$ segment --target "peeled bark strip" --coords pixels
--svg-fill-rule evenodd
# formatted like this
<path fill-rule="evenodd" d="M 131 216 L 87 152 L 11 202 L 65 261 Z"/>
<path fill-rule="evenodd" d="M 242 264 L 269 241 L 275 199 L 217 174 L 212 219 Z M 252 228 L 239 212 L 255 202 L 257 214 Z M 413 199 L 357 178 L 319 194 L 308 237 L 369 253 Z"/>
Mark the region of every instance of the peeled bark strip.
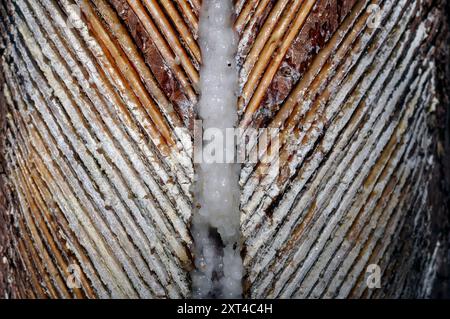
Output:
<path fill-rule="evenodd" d="M 240 170 L 240 231 L 243 265 L 232 264 L 239 273 L 244 269 L 244 297 L 256 298 L 341 298 L 448 297 L 449 203 L 449 62 L 448 1 L 439 0 L 234 0 L 235 26 L 239 41 L 236 54 L 239 88 L 236 109 L 244 135 L 263 128 L 271 128 L 270 144 L 262 143 L 266 135 L 247 142 L 252 154 L 262 155 L 257 163 L 245 162 Z M 191 193 L 196 174 L 193 163 L 194 120 L 199 117 L 197 105 L 200 98 L 202 55 L 199 43 L 201 0 L 3 0 L 0 9 L 0 298 L 184 298 L 193 296 L 191 275 L 196 265 L 191 223 L 196 200 Z M 369 265 L 380 269 L 380 289 L 369 289 L 367 282 Z"/>

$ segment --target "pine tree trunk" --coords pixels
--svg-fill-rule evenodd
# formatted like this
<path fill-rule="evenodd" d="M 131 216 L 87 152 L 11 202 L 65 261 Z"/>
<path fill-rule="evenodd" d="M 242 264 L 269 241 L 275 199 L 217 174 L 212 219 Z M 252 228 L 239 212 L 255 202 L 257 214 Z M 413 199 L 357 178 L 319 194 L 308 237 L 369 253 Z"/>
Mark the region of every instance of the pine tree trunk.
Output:
<path fill-rule="evenodd" d="M 236 55 L 240 86 L 238 100 L 239 127 L 247 133 L 254 129 L 274 128 L 279 144 L 271 142 L 280 160 L 243 163 L 241 171 L 241 227 L 245 298 L 349 298 L 448 297 L 449 205 L 449 64 L 448 2 L 439 0 L 234 0 L 239 48 Z M 198 26 L 202 0 L 4 0 L 0 6 L 1 59 L 0 64 L 0 297 L 20 298 L 185 298 L 191 296 L 190 271 L 195 267 L 191 223 L 195 200 L 190 190 L 196 173 L 193 161 L 194 123 L 200 90 L 201 54 L 198 43 Z"/>

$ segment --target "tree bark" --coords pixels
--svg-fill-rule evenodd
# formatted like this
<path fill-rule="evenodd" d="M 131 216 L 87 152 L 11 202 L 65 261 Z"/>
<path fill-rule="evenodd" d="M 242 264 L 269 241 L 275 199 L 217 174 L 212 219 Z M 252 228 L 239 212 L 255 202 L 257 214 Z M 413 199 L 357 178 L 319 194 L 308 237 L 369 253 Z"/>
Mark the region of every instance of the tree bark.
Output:
<path fill-rule="evenodd" d="M 238 57 L 242 65 L 240 76 L 242 87 L 239 109 L 242 113 L 241 127 L 273 127 L 281 129 L 280 172 L 275 180 L 260 174 L 257 165 L 246 165 L 243 170 L 242 230 L 245 243 L 244 265 L 247 270 L 246 283 L 249 297 L 323 298 L 398 297 L 425 297 L 431 294 L 429 287 L 436 274 L 437 256 L 447 254 L 447 205 L 444 173 L 445 169 L 439 168 L 444 161 L 444 142 L 438 128 L 448 105 L 441 91 L 448 86 L 438 80 L 443 44 L 448 37 L 443 3 L 429 1 L 319 1 L 297 2 L 244 2 L 238 9 L 238 29 L 242 35 Z M 371 264 L 380 268 L 381 289 L 369 289 L 367 283 Z"/>
<path fill-rule="evenodd" d="M 301 0 L 235 0 L 235 27 L 240 42 L 236 58 L 239 70 L 238 126 L 246 132 L 267 128 L 276 129 L 278 161 L 245 162 L 241 170 L 241 227 L 245 298 L 420 298 L 449 296 L 449 220 L 450 150 L 448 1 L 437 0 Z M 110 0 L 4 0 L 0 6 L 1 59 L 0 64 L 0 298 L 185 298 L 191 296 L 190 271 L 194 268 L 193 241 L 190 230 L 194 199 L 190 189 L 195 179 L 193 155 L 195 107 L 199 97 L 201 54 L 197 40 L 201 0 L 156 1 Z M 372 270 L 379 271 L 379 282 L 373 282 Z M 257 147 L 259 139 L 246 145 Z"/>

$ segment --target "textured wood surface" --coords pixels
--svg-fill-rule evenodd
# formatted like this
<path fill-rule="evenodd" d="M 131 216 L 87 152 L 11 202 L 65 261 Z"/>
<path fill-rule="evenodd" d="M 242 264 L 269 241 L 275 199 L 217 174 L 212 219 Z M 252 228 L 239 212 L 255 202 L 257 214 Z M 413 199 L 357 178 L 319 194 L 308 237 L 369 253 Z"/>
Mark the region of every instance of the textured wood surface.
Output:
<path fill-rule="evenodd" d="M 174 6 L 167 2 L 167 12 L 155 2 L 124 1 L 43 1 L 8 1 L 1 6 L 3 44 L 6 48 L 2 63 L 6 84 L 4 91 L 8 106 L 6 139 L 9 146 L 6 152 L 8 178 L 14 191 L 16 206 L 13 213 L 21 236 L 15 239 L 32 285 L 27 294 L 38 297 L 186 297 L 191 293 L 187 276 L 192 260 L 189 248 L 192 242 L 188 227 L 191 215 L 191 198 L 189 187 L 193 177 L 193 169 L 190 157 L 191 139 L 190 127 L 196 95 L 195 88 L 198 81 L 198 50 L 194 42 L 198 9 L 187 6 Z M 72 291 L 66 286 L 67 270 L 72 264 L 82 268 L 82 288 Z M 194 20 L 176 24 L 172 21 L 185 15 Z M 173 26 L 180 27 L 184 39 Z"/>
<path fill-rule="evenodd" d="M 237 109 L 241 129 L 275 128 L 280 136 L 279 163 L 243 163 L 241 174 L 241 227 L 243 247 L 245 297 L 280 298 L 430 297 L 448 246 L 444 176 L 446 115 L 445 82 L 448 33 L 444 1 L 420 0 L 235 0 L 235 25 L 239 38 L 238 62 L 240 88 Z M 190 191 L 195 172 L 192 160 L 193 128 L 198 97 L 201 54 L 197 41 L 201 0 L 4 0 L 0 6 L 1 63 L 0 160 L 0 296 L 43 298 L 182 298 L 191 296 L 189 272 L 193 266 L 190 226 L 193 199 Z M 366 269 L 369 264 L 380 265 L 382 289 L 367 289 Z M 79 269 L 79 288 L 72 289 L 68 280 Z M 379 9 L 380 25 L 373 18 L 374 4 Z"/>
<path fill-rule="evenodd" d="M 240 76 L 242 90 L 239 107 L 242 128 L 267 127 L 279 129 L 281 138 L 280 163 L 270 168 L 262 162 L 245 166 L 240 180 L 243 188 L 241 224 L 245 245 L 244 265 L 247 271 L 246 283 L 250 297 L 319 298 L 345 297 L 404 296 L 420 292 L 402 290 L 412 263 L 426 251 L 424 237 L 415 234 L 424 231 L 432 213 L 427 205 L 427 191 L 434 160 L 430 127 L 431 114 L 436 108 L 436 38 L 444 23 L 442 12 L 434 3 L 423 1 L 319 1 L 244 1 L 237 8 L 237 27 L 241 35 L 239 58 L 242 66 Z M 371 264 L 380 265 L 385 286 L 380 290 L 366 289 L 366 267 Z M 400 244 L 400 234 L 412 220 L 411 242 Z M 379 5 L 381 25 L 373 27 L 370 6 Z M 431 259 L 431 255 L 423 256 L 425 266 Z M 269 174 L 271 169 L 279 170 L 279 174 Z"/>

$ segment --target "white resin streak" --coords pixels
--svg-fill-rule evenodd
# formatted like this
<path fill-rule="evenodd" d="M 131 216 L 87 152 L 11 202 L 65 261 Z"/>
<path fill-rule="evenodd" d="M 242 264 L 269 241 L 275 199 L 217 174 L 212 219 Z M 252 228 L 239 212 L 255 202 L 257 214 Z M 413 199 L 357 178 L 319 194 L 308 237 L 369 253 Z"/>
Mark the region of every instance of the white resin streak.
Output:
<path fill-rule="evenodd" d="M 197 183 L 194 191 L 198 204 L 198 210 L 193 219 L 193 234 L 195 242 L 196 270 L 192 273 L 193 287 L 193 296 L 197 298 L 211 297 L 230 298 L 239 298 L 242 294 L 242 284 L 243 268 L 240 253 L 239 216 L 239 165 L 235 164 L 211 163 L 199 163 L 197 170 Z M 200 42 L 203 58 L 203 63 L 200 74 L 200 86 L 201 96 L 198 106 L 198 115 L 203 121 L 203 130 L 214 128 L 225 135 L 225 129 L 234 127 L 237 121 L 237 101 L 238 75 L 234 59 L 237 48 L 237 42 L 232 26 L 232 12 L 233 4 L 231 0 L 205 0 L 203 4 L 200 16 Z M 232 146 L 223 145 L 219 151 L 223 150 L 223 154 L 229 154 Z M 204 147 L 208 142 L 205 137 Z"/>

